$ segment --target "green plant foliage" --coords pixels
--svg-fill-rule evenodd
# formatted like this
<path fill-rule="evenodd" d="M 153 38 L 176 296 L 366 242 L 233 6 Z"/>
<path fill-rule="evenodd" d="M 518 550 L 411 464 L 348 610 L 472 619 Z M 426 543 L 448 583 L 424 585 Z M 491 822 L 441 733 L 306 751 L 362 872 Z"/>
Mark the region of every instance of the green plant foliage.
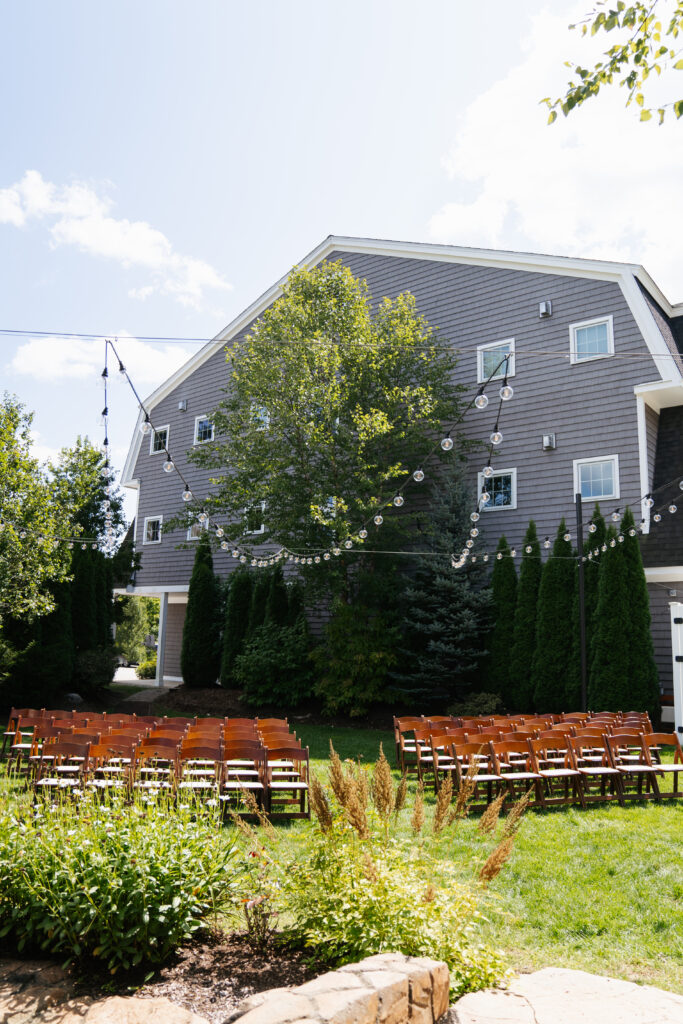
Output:
<path fill-rule="evenodd" d="M 654 657 L 649 597 L 638 537 L 630 535 L 629 531 L 636 529 L 632 511 L 627 507 L 621 525 L 621 532 L 626 540 L 620 545 L 626 569 L 627 613 L 626 625 L 628 640 L 628 661 L 626 703 L 622 710 L 647 710 L 653 720 L 658 720 L 660 711 L 658 672 Z"/>
<path fill-rule="evenodd" d="M 226 609 L 222 645 L 222 655 L 220 671 L 221 684 L 226 688 L 234 684 L 234 666 L 236 657 L 241 653 L 245 639 L 248 633 L 253 589 L 253 576 L 246 570 L 239 569 L 231 574 L 226 600 Z"/>
<path fill-rule="evenodd" d="M 447 710 L 448 714 L 455 716 L 480 717 L 504 713 L 504 705 L 499 695 L 485 692 L 471 694 L 465 701 L 450 705 Z"/>
<path fill-rule="evenodd" d="M 279 626 L 269 621 L 255 629 L 245 641 L 242 652 L 236 656 L 234 666 L 234 679 L 243 689 L 243 696 L 247 703 L 256 708 L 270 706 L 285 709 L 294 708 L 304 699 L 311 695 L 314 678 L 310 657 L 310 643 L 305 616 L 302 614 L 293 626 Z"/>
<path fill-rule="evenodd" d="M 304 587 L 300 581 L 295 581 L 287 586 L 288 608 L 287 624 L 292 625 L 296 622 L 300 615 L 305 612 L 304 593 Z"/>
<path fill-rule="evenodd" d="M 144 661 L 148 652 L 143 642 L 148 633 L 148 618 L 141 598 L 126 595 L 118 598 L 117 603 L 119 607 L 117 615 L 118 621 L 116 631 L 116 649 L 131 665 Z"/>
<path fill-rule="evenodd" d="M 99 639 L 98 635 L 96 607 L 97 598 L 95 584 L 94 561 L 90 549 L 83 551 L 79 546 L 75 546 L 72 555 L 72 633 L 76 651 L 88 651 L 97 647 Z"/>
<path fill-rule="evenodd" d="M 565 711 L 566 677 L 572 653 L 572 634 L 571 630 L 575 567 L 571 542 L 563 539 L 567 529 L 563 518 L 560 523 L 551 554 L 543 567 L 538 597 L 538 608 L 536 624 L 536 644 L 531 669 L 535 711 L 556 713 Z"/>
<path fill-rule="evenodd" d="M 284 578 L 282 567 L 279 563 L 270 573 L 270 584 L 266 602 L 264 623 L 282 627 L 287 623 L 289 610 L 287 588 Z"/>
<path fill-rule="evenodd" d="M 50 464 L 54 491 L 62 505 L 70 511 L 72 532 L 102 544 L 110 531 L 114 540 L 121 538 L 125 529 L 125 518 L 123 512 L 123 497 L 119 488 L 112 485 L 102 474 L 105 463 L 105 457 L 101 449 L 93 444 L 88 438 L 78 436 L 74 447 L 61 449 L 57 461 Z"/>
<path fill-rule="evenodd" d="M 259 627 L 264 624 L 266 617 L 266 608 L 271 587 L 271 571 L 262 569 L 256 574 L 253 586 L 248 630 L 250 634 Z"/>
<path fill-rule="evenodd" d="M 510 699 L 510 660 L 513 643 L 514 623 L 517 598 L 517 577 L 514 564 L 506 538 L 503 534 L 499 540 L 496 553 L 503 557 L 494 560 L 491 576 L 491 586 L 493 626 L 488 643 L 489 651 L 485 669 L 486 687 L 489 691 L 501 694 L 504 702 L 508 706 Z"/>
<path fill-rule="evenodd" d="M 107 687 L 112 683 L 118 662 L 113 646 L 106 648 L 98 648 L 77 652 L 75 656 L 72 684 L 76 692 L 85 697 L 94 697 L 103 689 Z"/>
<path fill-rule="evenodd" d="M 140 662 L 136 669 L 136 674 L 139 679 L 153 679 L 156 677 L 157 663 L 157 658 L 155 653 L 145 660 Z"/>
<path fill-rule="evenodd" d="M 628 619 L 628 581 L 626 564 L 620 545 L 611 546 L 609 542 L 616 537 L 616 532 L 611 526 L 606 535 L 607 549 L 600 557 L 598 594 L 591 654 L 591 663 L 588 684 L 588 706 L 590 710 L 625 711 L 631 700 L 629 693 L 629 659 L 630 629 Z"/>
<path fill-rule="evenodd" d="M 146 962 L 159 963 L 207 922 L 214 922 L 217 914 L 230 912 L 240 870 L 235 848 L 223 836 L 219 816 L 209 809 L 174 807 L 161 800 L 132 805 L 84 796 L 79 805 L 69 800 L 52 805 L 45 801 L 21 811 L 4 803 L 0 811 L 0 936 L 10 939 L 18 951 L 37 948 L 48 954 L 77 959 L 95 957 L 113 971 Z"/>
<path fill-rule="evenodd" d="M 646 106 L 646 83 L 651 74 L 658 76 L 664 71 L 682 71 L 683 67 L 678 39 L 683 29 L 683 0 L 636 0 L 630 3 L 620 0 L 610 7 L 606 0 L 598 0 L 596 7 L 579 22 L 582 34 L 594 36 L 599 32 L 614 33 L 617 41 L 604 52 L 602 59 L 591 68 L 584 68 L 580 64 L 568 63 L 578 80 L 569 82 L 565 95 L 553 101 L 549 98 L 542 100 L 549 108 L 549 124 L 556 119 L 558 109 L 566 116 L 589 99 L 598 95 L 601 89 L 617 82 L 626 92 L 626 107 L 635 102 L 639 109 L 641 122 L 650 120 L 656 114 L 661 125 L 668 109 L 677 119 L 683 115 L 683 99 L 674 99 L 657 107 Z"/>
<path fill-rule="evenodd" d="M 582 549 L 586 558 L 584 564 L 584 599 L 587 665 L 587 676 L 590 669 L 590 663 L 594 623 L 597 601 L 601 549 L 606 540 L 606 525 L 597 502 L 588 525 L 594 524 L 596 528 L 592 534 L 589 529 Z M 572 655 L 567 672 L 565 710 L 581 710 L 581 661 L 578 571 L 575 576 L 572 610 Z"/>
<path fill-rule="evenodd" d="M 216 682 L 219 674 L 221 657 L 220 636 L 221 614 L 221 598 L 219 585 L 214 573 L 209 540 L 202 537 L 198 543 L 193 570 L 190 581 L 181 652 L 181 670 L 185 684 L 192 688 L 212 687 Z"/>
<path fill-rule="evenodd" d="M 536 624 L 538 599 L 542 570 L 541 551 L 534 520 L 530 520 L 522 547 L 522 555 L 513 625 L 513 631 L 509 665 L 508 688 L 505 695 L 507 707 L 512 711 L 529 712 L 533 707 L 533 694 L 530 671 L 536 645 Z"/>

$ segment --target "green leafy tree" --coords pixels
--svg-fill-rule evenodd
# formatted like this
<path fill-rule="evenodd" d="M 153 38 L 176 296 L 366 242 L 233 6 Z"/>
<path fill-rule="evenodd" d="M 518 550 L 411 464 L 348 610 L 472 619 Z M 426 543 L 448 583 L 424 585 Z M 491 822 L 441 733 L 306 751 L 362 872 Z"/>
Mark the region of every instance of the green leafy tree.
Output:
<path fill-rule="evenodd" d="M 535 711 L 556 713 L 563 711 L 566 698 L 566 678 L 572 653 L 572 634 L 571 630 L 575 564 L 570 540 L 565 540 L 566 526 L 563 518 L 560 523 L 551 554 L 543 568 L 539 590 L 536 626 L 536 644 L 531 669 Z"/>
<path fill-rule="evenodd" d="M 285 710 L 296 708 L 312 691 L 314 672 L 309 656 L 310 641 L 305 617 L 302 613 L 293 625 L 279 625 L 271 618 L 257 628 L 245 641 L 242 652 L 235 659 L 234 673 L 237 681 L 243 689 L 243 696 L 247 703 L 256 708 L 270 707 Z"/>
<path fill-rule="evenodd" d="M 587 535 L 584 540 L 583 551 L 585 559 L 584 566 L 584 600 L 587 671 L 587 676 L 590 669 L 590 663 L 594 624 L 597 602 L 601 550 L 606 541 L 607 528 L 597 502 L 588 525 Z M 574 578 L 574 589 L 572 609 L 572 657 L 568 666 L 565 706 L 567 710 L 577 710 L 581 708 L 581 644 L 578 571 Z"/>
<path fill-rule="evenodd" d="M 52 486 L 58 501 L 66 508 L 71 509 L 71 532 L 95 541 L 99 547 L 113 547 L 121 539 L 126 527 L 121 490 L 102 474 L 105 467 L 105 456 L 100 448 L 95 445 L 86 437 L 78 436 L 74 446 L 62 448 L 56 461 L 49 465 L 53 480 Z"/>
<path fill-rule="evenodd" d="M 607 532 L 607 549 L 600 557 L 600 565 L 597 603 L 591 655 L 591 666 L 588 684 L 588 708 L 594 711 L 612 711 L 625 710 L 630 701 L 629 692 L 629 648 L 630 642 L 628 616 L 629 611 L 627 566 L 620 545 L 616 543 L 616 532 L 611 526 Z"/>
<path fill-rule="evenodd" d="M 202 504 L 210 513 L 224 515 L 226 537 L 248 544 L 254 508 L 264 503 L 264 531 L 257 542 L 275 542 L 300 551 L 326 549 L 351 537 L 355 545 L 373 546 L 376 534 L 374 527 L 365 539 L 358 532 L 381 506 L 385 519 L 401 519 L 391 499 L 433 443 L 444 421 L 452 423 L 460 418 L 462 386 L 454 383 L 455 357 L 450 346 L 442 345 L 424 318 L 418 314 L 413 296 L 408 293 L 379 301 L 374 310 L 366 285 L 339 263 L 324 263 L 311 269 L 294 269 L 278 298 L 246 337 L 233 342 L 228 350 L 229 380 L 226 397 L 212 414 L 216 430 L 215 441 L 195 447 L 189 458 L 211 469 L 217 488 Z M 310 584 L 347 599 L 355 569 L 354 555 L 344 549 L 344 558 L 332 559 L 322 568 L 299 567 Z M 188 522 L 199 511 L 197 502 L 186 510 Z"/>
<path fill-rule="evenodd" d="M 61 539 L 70 534 L 69 509 L 57 496 L 47 474 L 31 453 L 31 426 L 33 417 L 16 398 L 6 393 L 0 404 L 0 627 L 5 618 L 30 619 L 50 612 L 54 606 L 52 584 L 66 579 L 70 570 L 70 555 Z"/>
<path fill-rule="evenodd" d="M 638 538 L 634 532 L 635 524 L 631 509 L 627 507 L 621 525 L 621 532 L 625 539 L 621 547 L 626 567 L 626 586 L 628 602 L 627 626 L 628 640 L 628 689 L 623 710 L 647 710 L 652 718 L 658 718 L 660 709 L 658 670 L 654 658 L 649 597 Z"/>
<path fill-rule="evenodd" d="M 683 61 L 678 40 L 683 30 L 683 0 L 637 0 L 629 3 L 622 0 L 597 0 L 596 7 L 571 29 L 580 27 L 581 34 L 594 36 L 601 32 L 613 34 L 614 42 L 591 69 L 569 63 L 577 79 L 569 82 L 565 95 L 553 101 L 548 97 L 544 101 L 550 109 L 549 124 L 555 120 L 559 110 L 566 116 L 588 100 L 598 95 L 601 89 L 617 83 L 626 90 L 626 107 L 633 103 L 640 109 L 640 121 L 648 121 L 656 114 L 662 124 L 668 109 L 679 119 L 683 113 L 683 99 L 676 99 L 655 108 L 646 104 L 647 81 L 653 74 L 659 77 L 664 70 L 683 71 Z"/>
<path fill-rule="evenodd" d="M 529 712 L 533 707 L 533 691 L 530 670 L 536 646 L 536 629 L 538 597 L 542 572 L 541 552 L 535 522 L 531 519 L 525 534 L 517 592 L 517 599 L 513 627 L 512 645 L 509 662 L 508 687 L 505 697 L 508 708 L 513 711 Z"/>
<path fill-rule="evenodd" d="M 234 670 L 235 660 L 242 651 L 244 643 L 249 631 L 253 584 L 252 574 L 248 570 L 238 569 L 231 576 L 226 601 L 226 610 L 223 634 L 220 678 L 222 686 L 227 687 L 235 685 Z"/>
<path fill-rule="evenodd" d="M 185 684 L 191 688 L 204 688 L 213 686 L 218 678 L 221 658 L 220 637 L 221 613 L 220 587 L 214 574 L 210 543 L 206 537 L 202 537 L 198 544 L 188 592 L 188 598 L 181 650 L 181 670 Z"/>
<path fill-rule="evenodd" d="M 510 548 L 504 535 L 499 540 L 491 576 L 491 588 L 493 625 L 489 640 L 489 654 L 486 665 L 486 690 L 501 695 L 505 703 L 508 703 L 510 691 L 510 658 L 512 650 L 517 593 L 517 576 Z"/>
<path fill-rule="evenodd" d="M 398 701 L 424 713 L 429 704 L 440 709 L 482 687 L 479 670 L 486 651 L 486 637 L 489 631 L 491 592 L 482 583 L 479 572 L 472 566 L 457 570 L 451 564 L 451 554 L 461 548 L 471 526 L 468 513 L 471 508 L 471 497 L 458 470 L 443 475 L 430 489 L 427 514 L 420 518 L 420 546 L 427 549 L 405 591 L 402 608 L 402 638 L 398 668 L 391 673 Z"/>
<path fill-rule="evenodd" d="M 144 643 L 148 630 L 148 621 L 145 609 L 140 598 L 132 596 L 123 596 L 118 599 L 119 611 L 116 632 L 116 648 L 128 662 L 137 664 L 145 660 L 147 652 Z"/>

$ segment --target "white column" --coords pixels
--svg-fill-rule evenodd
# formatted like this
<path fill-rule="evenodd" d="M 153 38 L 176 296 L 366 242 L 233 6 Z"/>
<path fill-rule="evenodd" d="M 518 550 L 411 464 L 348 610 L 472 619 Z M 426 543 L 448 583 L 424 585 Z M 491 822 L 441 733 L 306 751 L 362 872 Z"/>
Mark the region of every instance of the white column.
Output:
<path fill-rule="evenodd" d="M 683 603 L 670 601 L 672 648 L 675 731 L 683 735 Z"/>
<path fill-rule="evenodd" d="M 159 620 L 159 628 L 157 642 L 157 652 L 156 675 L 155 680 L 156 686 L 163 686 L 167 624 L 168 608 L 168 601 L 169 597 L 168 592 L 163 592 L 160 597 Z"/>

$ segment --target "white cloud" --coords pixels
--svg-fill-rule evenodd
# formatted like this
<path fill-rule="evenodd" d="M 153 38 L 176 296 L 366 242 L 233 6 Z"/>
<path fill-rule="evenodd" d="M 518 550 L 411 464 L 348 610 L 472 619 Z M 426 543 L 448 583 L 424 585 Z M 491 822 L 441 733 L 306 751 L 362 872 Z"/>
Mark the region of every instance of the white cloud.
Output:
<path fill-rule="evenodd" d="M 41 380 L 73 380 L 96 381 L 101 375 L 104 363 L 104 339 L 87 340 L 81 339 L 34 338 L 20 345 L 17 349 L 9 367 L 12 371 Z M 136 388 L 152 390 L 170 376 L 192 356 L 193 351 L 178 344 L 160 344 L 143 342 L 124 334 L 119 334 L 115 342 L 117 350 Z M 110 378 L 114 384 L 118 377 L 118 369 L 110 349 L 109 356 Z"/>
<path fill-rule="evenodd" d="M 545 12 L 533 17 L 524 60 L 474 101 L 458 120 L 456 136 L 443 162 L 455 186 L 455 197 L 433 214 L 429 227 L 433 239 L 456 244 L 619 260 L 644 264 L 673 302 L 681 298 L 680 267 L 683 260 L 683 210 L 678 197 L 683 156 L 683 131 L 671 114 L 663 126 L 639 122 L 635 106 L 625 109 L 625 90 L 612 87 L 574 113 L 548 127 L 546 108 L 538 104 L 543 95 L 562 95 L 571 72 L 562 63 L 573 55 L 585 65 L 607 44 L 598 37 L 588 41 L 567 30 L 567 24 L 586 10 L 585 1 L 559 16 Z M 652 85 L 662 97 L 671 92 L 671 76 Z"/>
<path fill-rule="evenodd" d="M 113 202 L 106 196 L 101 196 L 89 185 L 78 182 L 65 186 L 58 186 L 45 180 L 38 171 L 28 170 L 19 182 L 0 190 L 0 222 L 22 228 L 32 221 L 49 221 L 50 244 L 54 247 L 71 245 L 88 254 L 114 260 L 126 269 L 139 268 L 151 273 L 152 282 L 129 290 L 129 296 L 144 298 L 155 292 L 171 296 L 181 304 L 195 308 L 203 308 L 205 291 L 227 291 L 232 286 L 211 266 L 204 261 L 177 253 L 166 236 L 145 221 L 132 221 L 112 215 Z"/>
<path fill-rule="evenodd" d="M 36 430 L 31 430 L 30 434 L 31 440 L 31 455 L 42 463 L 47 462 L 56 462 L 59 454 L 59 449 L 52 446 L 47 445 L 42 442 L 42 434 Z"/>

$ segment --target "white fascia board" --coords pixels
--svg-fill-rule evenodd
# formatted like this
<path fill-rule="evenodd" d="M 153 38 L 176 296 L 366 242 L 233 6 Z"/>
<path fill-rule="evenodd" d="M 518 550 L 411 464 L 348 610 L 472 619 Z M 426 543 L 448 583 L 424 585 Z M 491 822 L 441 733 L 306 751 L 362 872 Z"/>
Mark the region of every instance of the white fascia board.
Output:
<path fill-rule="evenodd" d="M 649 567 L 643 567 L 647 583 L 679 583 L 683 582 L 683 565 L 679 566 Z"/>
<path fill-rule="evenodd" d="M 177 594 L 187 594 L 189 590 L 189 585 L 162 585 L 160 586 L 136 586 L 131 589 L 123 588 L 114 588 L 113 592 L 115 595 L 142 596 L 160 597 L 165 593 L 170 595 Z M 176 603 L 174 600 L 170 603 Z"/>
<path fill-rule="evenodd" d="M 641 266 L 636 269 L 635 275 L 649 294 L 660 307 L 666 315 L 670 317 L 683 315 L 683 303 L 671 303 L 644 267 Z"/>
<path fill-rule="evenodd" d="M 624 273 L 620 278 L 619 282 L 622 292 L 653 359 L 662 380 L 677 382 L 683 380 L 678 366 L 662 335 L 642 292 L 639 288 L 634 274 Z"/>
<path fill-rule="evenodd" d="M 637 430 L 639 461 L 640 488 L 641 498 L 641 518 L 643 526 L 643 533 L 647 534 L 650 530 L 650 508 L 645 497 L 650 491 L 650 475 L 648 463 L 646 422 L 644 398 L 642 394 L 636 394 L 637 408 Z"/>
<path fill-rule="evenodd" d="M 637 399 L 641 398 L 653 410 L 658 413 L 665 408 L 683 406 L 683 380 L 665 380 L 640 384 L 634 387 L 634 393 Z"/>

